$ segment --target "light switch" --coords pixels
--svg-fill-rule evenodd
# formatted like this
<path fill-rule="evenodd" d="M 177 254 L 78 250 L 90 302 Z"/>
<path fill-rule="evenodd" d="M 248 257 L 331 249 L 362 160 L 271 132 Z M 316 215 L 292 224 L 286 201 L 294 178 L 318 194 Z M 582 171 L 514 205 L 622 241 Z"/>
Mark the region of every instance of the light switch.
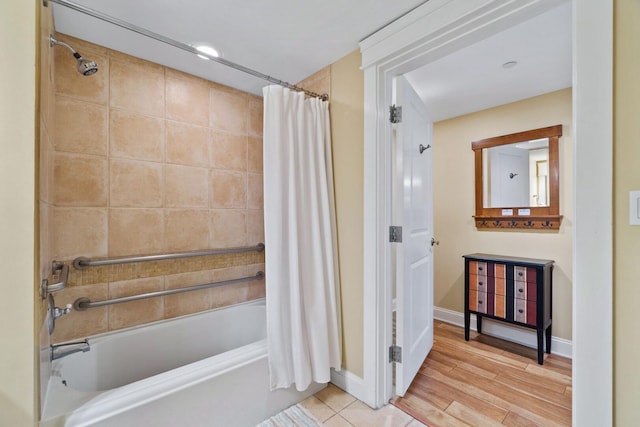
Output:
<path fill-rule="evenodd" d="M 630 191 L 629 196 L 629 205 L 630 225 L 640 225 L 640 191 Z"/>

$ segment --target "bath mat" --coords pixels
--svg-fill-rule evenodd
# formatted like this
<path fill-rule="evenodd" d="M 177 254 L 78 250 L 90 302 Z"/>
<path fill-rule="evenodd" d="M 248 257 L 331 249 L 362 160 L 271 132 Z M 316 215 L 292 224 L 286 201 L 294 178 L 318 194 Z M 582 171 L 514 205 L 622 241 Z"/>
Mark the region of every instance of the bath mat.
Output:
<path fill-rule="evenodd" d="M 296 404 L 275 415 L 259 424 L 257 427 L 318 427 L 323 425 L 317 420 L 306 410 L 300 405 Z"/>

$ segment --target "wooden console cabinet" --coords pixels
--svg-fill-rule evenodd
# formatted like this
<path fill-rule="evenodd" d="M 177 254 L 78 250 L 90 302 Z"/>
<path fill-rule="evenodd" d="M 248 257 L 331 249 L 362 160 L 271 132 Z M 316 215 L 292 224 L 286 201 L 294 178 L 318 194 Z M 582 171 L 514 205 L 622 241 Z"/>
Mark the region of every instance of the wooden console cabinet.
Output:
<path fill-rule="evenodd" d="M 485 317 L 520 326 L 535 329 L 537 333 L 538 363 L 543 365 L 543 336 L 546 332 L 546 353 L 551 352 L 552 314 L 552 275 L 554 261 L 537 259 L 492 255 L 476 253 L 462 256 L 465 260 L 465 339 L 469 341 L 470 318 L 472 312 L 477 318 L 477 332 L 482 333 L 482 318 Z"/>

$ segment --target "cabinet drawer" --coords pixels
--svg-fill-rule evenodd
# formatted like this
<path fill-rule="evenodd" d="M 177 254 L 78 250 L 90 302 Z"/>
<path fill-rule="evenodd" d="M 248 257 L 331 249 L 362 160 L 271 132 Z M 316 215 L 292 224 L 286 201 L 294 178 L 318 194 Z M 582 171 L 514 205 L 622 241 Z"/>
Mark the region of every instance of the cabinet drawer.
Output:
<path fill-rule="evenodd" d="M 479 276 L 475 274 L 470 274 L 469 277 L 469 286 L 470 290 L 481 291 L 487 292 L 487 277 L 485 276 Z"/>
<path fill-rule="evenodd" d="M 506 278 L 506 265 L 498 263 L 475 261 L 469 261 L 469 273 L 479 276 Z"/>
<path fill-rule="evenodd" d="M 514 297 L 536 302 L 537 298 L 537 283 L 533 282 L 534 283 L 517 280 L 514 284 Z"/>
<path fill-rule="evenodd" d="M 537 272 L 535 268 L 532 267 L 516 266 L 514 268 L 514 279 L 517 281 L 522 281 L 530 283 L 537 283 Z"/>
<path fill-rule="evenodd" d="M 490 315 L 502 318 L 506 318 L 506 299 L 505 295 L 469 290 L 469 305 L 468 309 L 472 311 Z"/>
<path fill-rule="evenodd" d="M 488 276 L 488 277 L 483 276 L 474 274 L 469 274 L 469 289 L 472 290 L 487 292 L 502 295 L 506 295 L 506 278 Z"/>
<path fill-rule="evenodd" d="M 529 301 L 524 299 L 516 298 L 514 301 L 514 321 L 534 326 L 538 325 L 537 324 L 536 308 L 537 306 L 535 301 Z"/>
<path fill-rule="evenodd" d="M 487 264 L 486 262 L 474 261 L 470 261 L 469 264 L 469 273 L 478 276 L 487 276 Z"/>

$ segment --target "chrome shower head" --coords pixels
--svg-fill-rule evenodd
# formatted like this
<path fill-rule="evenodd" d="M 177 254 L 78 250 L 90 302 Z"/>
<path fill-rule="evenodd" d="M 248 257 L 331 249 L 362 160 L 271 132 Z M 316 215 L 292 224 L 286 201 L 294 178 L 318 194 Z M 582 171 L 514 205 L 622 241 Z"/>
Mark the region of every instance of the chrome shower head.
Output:
<path fill-rule="evenodd" d="M 73 56 L 79 55 L 76 57 L 77 61 L 77 70 L 85 76 L 88 76 L 94 74 L 98 71 L 98 66 L 96 62 L 91 60 L 84 59 L 83 57 L 78 54 Z"/>
<path fill-rule="evenodd" d="M 87 76 L 94 74 L 98 71 L 98 64 L 94 61 L 85 59 L 76 51 L 72 47 L 65 43 L 57 40 L 52 36 L 50 34 L 50 46 L 59 45 L 65 47 L 70 50 L 77 61 L 77 69 L 82 75 Z"/>

